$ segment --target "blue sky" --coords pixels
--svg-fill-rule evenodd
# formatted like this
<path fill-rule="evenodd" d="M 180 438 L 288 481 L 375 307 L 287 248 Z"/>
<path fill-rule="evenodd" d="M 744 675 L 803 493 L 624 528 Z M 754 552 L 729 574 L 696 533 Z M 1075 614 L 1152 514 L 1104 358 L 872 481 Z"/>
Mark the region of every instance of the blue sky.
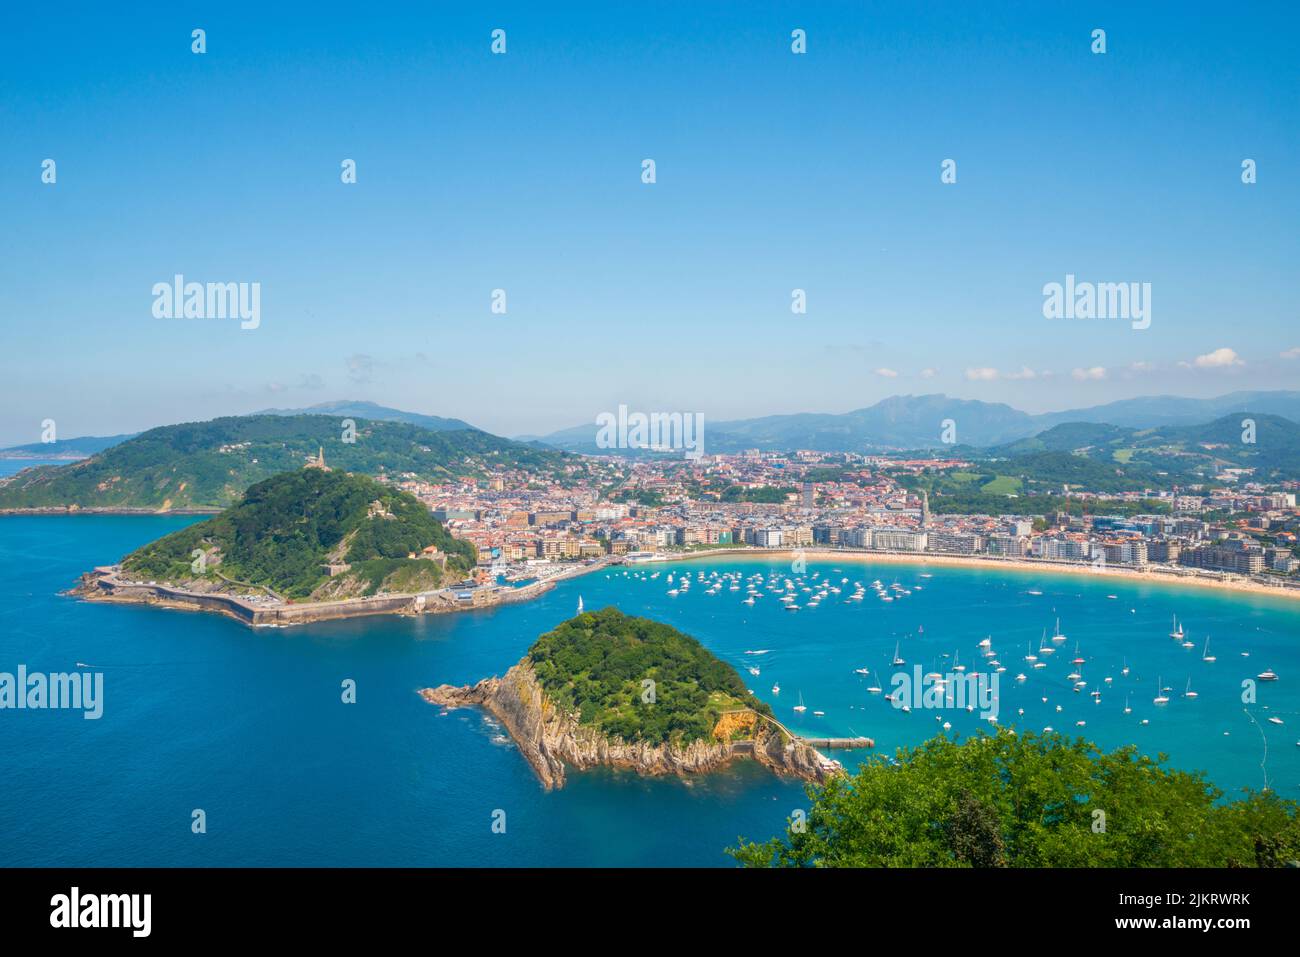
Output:
<path fill-rule="evenodd" d="M 1300 81 L 1293 50 L 1300 17 L 1293 4 L 665 3 L 632 5 L 422 4 L 319 6 L 309 13 L 230 3 L 116 10 L 99 5 L 12 9 L 0 34 L 0 400 L 0 443 L 35 441 L 46 417 L 67 437 L 351 397 L 460 418 L 503 434 L 547 432 L 618 407 L 702 411 L 713 419 L 796 411 L 848 411 L 897 393 L 943 392 L 1044 411 L 1157 392 L 1207 396 L 1245 388 L 1300 388 L 1298 312 Z M 260 282 L 261 326 L 153 318 L 151 287 L 179 273 L 191 280 Z M 1044 319 L 1042 287 L 1071 273 L 1088 281 L 1152 283 L 1152 325 Z M 490 54 L 490 32 L 507 30 L 507 55 Z M 808 54 L 789 52 L 793 28 L 807 30 Z M 807 290 L 808 314 L 790 313 L 793 288 Z M 492 289 L 506 289 L 508 314 L 490 313 Z M 358 183 L 340 183 L 342 159 L 357 160 Z M 58 183 L 41 184 L 42 159 L 57 160 Z M 1257 161 L 1258 184 L 1241 184 L 1242 159 Z M 943 159 L 957 160 L 957 184 L 939 182 Z M 207 53 L 190 52 L 193 28 L 207 30 Z M 1107 53 L 1090 52 L 1092 29 L 1106 29 Z M 641 183 L 642 159 L 656 160 L 658 183 Z"/>

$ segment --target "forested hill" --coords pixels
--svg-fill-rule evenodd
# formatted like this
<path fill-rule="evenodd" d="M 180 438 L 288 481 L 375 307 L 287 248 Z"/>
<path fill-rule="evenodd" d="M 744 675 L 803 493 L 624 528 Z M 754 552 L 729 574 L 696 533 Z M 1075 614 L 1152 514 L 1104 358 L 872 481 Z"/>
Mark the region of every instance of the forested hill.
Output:
<path fill-rule="evenodd" d="M 226 581 L 269 588 L 283 597 L 326 599 L 389 591 L 402 592 L 426 590 L 462 576 L 477 560 L 472 544 L 454 539 L 421 502 L 413 496 L 366 477 L 308 468 L 277 476 L 249 488 L 240 503 L 207 520 L 168 535 L 124 557 L 123 572 L 134 577 L 197 588 L 224 588 Z M 351 565 L 346 573 L 331 579 L 325 565 Z M 432 560 L 422 552 L 433 545 L 441 553 Z"/>
<path fill-rule="evenodd" d="M 356 420 L 354 442 L 337 416 L 238 416 L 155 428 L 71 465 L 32 468 L 0 482 L 0 509 L 57 506 L 172 509 L 186 507 L 224 507 L 235 503 L 249 486 L 277 474 L 298 469 L 322 448 L 328 465 L 353 473 L 394 476 L 408 473 L 435 482 L 464 477 L 480 478 L 493 471 L 520 469 L 539 476 L 566 479 L 580 464 L 576 456 L 509 440 L 477 430 L 432 431 L 409 423 Z"/>
<path fill-rule="evenodd" d="M 629 742 L 681 744 L 710 739 L 723 712 L 747 709 L 771 716 L 770 708 L 749 693 L 737 671 L 704 648 L 697 640 L 665 624 L 648 619 L 628 616 L 611 607 L 573 617 L 539 638 L 527 656 L 543 689 L 563 710 L 580 712 L 579 722 Z M 646 680 L 653 681 L 653 700 L 647 700 Z"/>

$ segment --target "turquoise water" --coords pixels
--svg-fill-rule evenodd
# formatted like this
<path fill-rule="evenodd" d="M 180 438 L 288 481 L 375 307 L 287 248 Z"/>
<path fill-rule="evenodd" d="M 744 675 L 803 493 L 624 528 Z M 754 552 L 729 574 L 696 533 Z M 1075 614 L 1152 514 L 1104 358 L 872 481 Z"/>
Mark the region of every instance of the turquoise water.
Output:
<path fill-rule="evenodd" d="M 1001 688 L 1002 721 L 1082 733 L 1107 747 L 1133 741 L 1149 752 L 1166 751 L 1175 765 L 1203 769 L 1225 790 L 1270 782 L 1283 796 L 1300 797 L 1300 662 L 1298 606 L 1273 599 L 1081 577 L 971 569 L 809 563 L 820 574 L 923 587 L 892 603 L 832 601 L 787 614 L 770 594 L 750 609 L 739 591 L 668 596 L 668 572 L 786 570 L 784 565 L 731 557 L 591 575 L 568 581 L 531 604 L 443 617 L 354 620 L 283 630 L 251 629 L 217 616 L 82 603 L 58 595 L 82 572 L 193 519 L 84 516 L 0 519 L 0 670 L 65 671 L 83 661 L 105 674 L 104 718 L 89 722 L 73 711 L 0 711 L 0 828 L 7 836 L 0 863 L 11 865 L 729 865 L 722 850 L 739 836 L 769 837 L 805 799 L 800 784 L 781 781 L 748 763 L 692 781 L 649 780 L 618 772 L 573 773 L 563 791 L 543 793 L 526 764 L 490 721 L 471 711 L 440 713 L 413 692 L 432 683 L 467 683 L 506 670 L 539 634 L 572 614 L 580 594 L 588 610 L 615 603 L 628 613 L 654 615 L 694 635 L 738 669 L 783 721 L 811 734 L 872 736 L 883 749 L 918 742 L 940 730 L 933 713 L 894 711 L 853 668 L 887 669 L 896 641 L 907 661 L 946 672 L 945 652 L 976 667 L 979 641 L 989 635 L 1007 670 Z M 1019 660 L 1058 615 L 1069 639 L 1038 673 Z M 1108 673 L 1115 679 L 1098 705 L 1065 681 L 1077 639 L 1090 689 Z M 1260 688 L 1255 725 L 1241 709 L 1239 683 L 1269 666 L 1282 680 Z M 981 724 L 976 715 L 950 710 L 939 715 L 963 735 Z M 1173 613 L 1186 622 L 1192 651 L 1167 638 Z M 1175 690 L 1167 707 L 1151 705 L 1157 674 Z M 194 808 L 207 812 L 207 834 L 189 831 Z M 357 682 L 357 704 L 340 702 L 340 682 Z M 506 834 L 491 833 L 496 810 L 506 811 Z M 790 707 L 801 692 L 809 709 L 801 718 Z M 1200 661 L 1207 632 L 1216 664 Z M 1190 675 L 1199 698 L 1180 696 Z M 1031 678 L 1023 687 L 1009 679 L 1022 669 Z M 851 765 L 865 753 L 840 754 Z M 1134 714 L 1122 715 L 1126 691 Z"/>

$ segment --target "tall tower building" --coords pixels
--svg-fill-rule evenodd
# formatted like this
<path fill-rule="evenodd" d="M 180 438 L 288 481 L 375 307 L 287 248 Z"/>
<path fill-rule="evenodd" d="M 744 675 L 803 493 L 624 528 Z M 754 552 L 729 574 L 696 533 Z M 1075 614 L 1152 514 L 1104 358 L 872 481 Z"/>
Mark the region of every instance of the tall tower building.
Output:
<path fill-rule="evenodd" d="M 922 489 L 921 496 L 921 515 L 920 520 L 921 528 L 927 528 L 930 522 L 930 513 L 928 501 L 928 492 Z"/>

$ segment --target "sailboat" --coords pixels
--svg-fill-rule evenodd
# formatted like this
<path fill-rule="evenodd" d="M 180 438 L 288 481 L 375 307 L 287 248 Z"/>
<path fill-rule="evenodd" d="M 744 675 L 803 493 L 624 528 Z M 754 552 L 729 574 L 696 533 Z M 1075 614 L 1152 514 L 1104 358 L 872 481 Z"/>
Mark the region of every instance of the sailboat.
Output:
<path fill-rule="evenodd" d="M 1052 641 L 1057 642 L 1063 642 L 1066 640 L 1066 636 L 1061 633 L 1059 623 L 1059 617 L 1057 617 L 1055 625 L 1054 634 L 1052 637 Z"/>
<path fill-rule="evenodd" d="M 1158 677 L 1157 686 L 1157 696 L 1153 699 L 1153 703 L 1158 705 L 1168 703 L 1169 699 L 1165 694 L 1162 687 L 1162 678 Z"/>
<path fill-rule="evenodd" d="M 1183 640 L 1185 633 L 1183 627 L 1178 623 L 1176 615 L 1174 615 L 1173 620 L 1174 627 L 1170 634 L 1170 637 L 1177 640 Z"/>
<path fill-rule="evenodd" d="M 1037 654 L 1045 656 L 1054 654 L 1055 648 L 1047 642 L 1047 637 L 1044 628 L 1040 642 L 1040 646 Z"/>
<path fill-rule="evenodd" d="M 772 690 L 772 694 L 776 695 L 780 695 L 780 687 L 779 682 L 773 684 Z"/>
<path fill-rule="evenodd" d="M 1208 654 L 1209 636 L 1207 636 L 1203 651 L 1203 661 L 1212 663 L 1217 660 L 1216 656 L 1211 656 Z"/>
<path fill-rule="evenodd" d="M 576 614 L 579 615 L 583 614 L 584 610 L 583 598 L 579 595 Z"/>
<path fill-rule="evenodd" d="M 806 706 L 804 705 L 801 692 L 800 691 L 799 696 L 799 703 L 795 706 L 793 708 L 794 711 L 801 713 L 807 710 Z"/>
<path fill-rule="evenodd" d="M 1127 676 L 1130 671 L 1126 658 L 1124 658 L 1124 663 L 1120 673 L 1124 676 Z"/>
<path fill-rule="evenodd" d="M 1126 700 L 1124 709 L 1123 714 L 1130 714 L 1132 710 L 1129 703 L 1129 697 L 1130 696 L 1126 695 Z"/>
<path fill-rule="evenodd" d="M 895 666 L 902 666 L 906 664 L 905 660 L 901 658 L 899 653 L 900 649 L 900 643 L 896 643 L 896 649 L 892 664 Z"/>
<path fill-rule="evenodd" d="M 1199 694 L 1191 689 L 1191 679 L 1189 675 L 1186 689 L 1184 693 L 1184 697 L 1191 698 L 1196 698 Z"/>

